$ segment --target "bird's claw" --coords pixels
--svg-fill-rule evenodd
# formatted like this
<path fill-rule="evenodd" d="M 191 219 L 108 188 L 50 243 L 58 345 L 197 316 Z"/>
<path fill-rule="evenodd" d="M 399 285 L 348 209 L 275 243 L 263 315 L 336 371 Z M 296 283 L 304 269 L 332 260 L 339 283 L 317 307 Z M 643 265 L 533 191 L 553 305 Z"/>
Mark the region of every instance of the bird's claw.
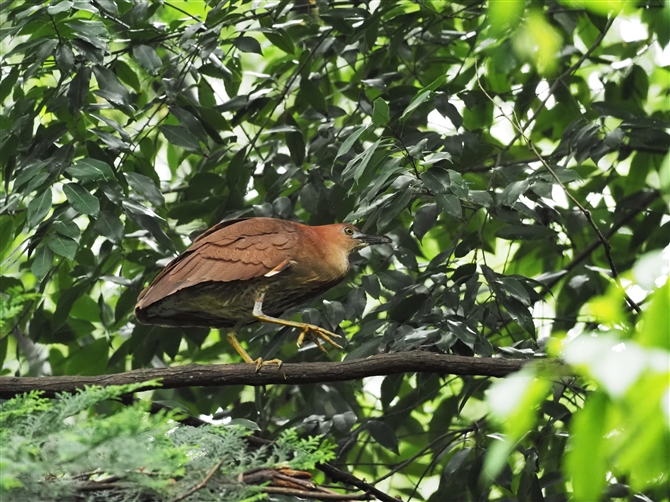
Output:
<path fill-rule="evenodd" d="M 262 357 L 259 357 L 255 360 L 251 361 L 252 364 L 256 364 L 256 368 L 255 372 L 258 373 L 260 370 L 262 366 L 268 366 L 266 365 L 276 364 L 279 370 L 282 366 L 284 361 L 277 359 L 265 360 L 264 361 Z"/>
<path fill-rule="evenodd" d="M 302 330 L 298 338 L 297 345 L 299 348 L 303 344 L 305 336 L 309 333 L 311 337 L 319 348 L 325 352 L 326 352 L 325 348 L 319 343 L 318 338 L 319 338 L 337 348 L 342 349 L 340 345 L 333 341 L 331 337 L 341 338 L 341 336 L 335 333 L 333 333 L 318 326 L 306 324 L 302 328 Z"/>

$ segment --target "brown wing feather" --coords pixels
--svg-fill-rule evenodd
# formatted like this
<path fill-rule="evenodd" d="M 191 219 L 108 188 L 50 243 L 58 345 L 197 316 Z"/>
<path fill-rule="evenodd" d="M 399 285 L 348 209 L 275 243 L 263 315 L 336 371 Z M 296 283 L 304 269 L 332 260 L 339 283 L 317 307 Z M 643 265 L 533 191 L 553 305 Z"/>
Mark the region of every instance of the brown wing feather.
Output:
<path fill-rule="evenodd" d="M 217 281 L 221 282 L 242 281 L 263 276 L 291 258 L 289 252 L 297 243 L 299 237 L 296 224 L 288 221 L 268 218 L 255 218 L 253 219 L 231 220 L 214 226 L 194 240 L 193 245 L 167 265 L 164 269 L 140 295 L 136 308 L 143 309 L 180 290 L 205 282 Z"/>

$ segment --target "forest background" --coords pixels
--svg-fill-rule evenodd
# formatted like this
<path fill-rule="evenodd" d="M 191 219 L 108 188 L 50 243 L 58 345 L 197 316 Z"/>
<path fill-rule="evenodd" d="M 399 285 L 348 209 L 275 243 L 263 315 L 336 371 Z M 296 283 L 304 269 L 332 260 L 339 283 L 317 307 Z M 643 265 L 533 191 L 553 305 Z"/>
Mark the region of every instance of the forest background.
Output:
<path fill-rule="evenodd" d="M 5 398 L 31 387 L 44 390 L 49 376 L 76 377 L 75 388 L 95 377 L 145 368 L 170 369 L 177 384 L 142 393 L 139 405 L 120 397 L 148 386 L 91 391 L 71 398 L 19 397 L 0 405 L 3 420 L 0 489 L 19 500 L 33 489 L 46 498 L 63 492 L 83 497 L 82 485 L 112 475 L 128 484 L 109 488 L 108 496 L 173 497 L 208 480 L 189 500 L 226 495 L 226 500 L 263 496 L 292 501 L 295 496 L 232 490 L 229 480 L 262 460 L 247 461 L 249 434 L 279 442 L 264 454 L 262 465 L 315 469 L 383 500 L 474 501 L 668 501 L 670 462 L 670 290 L 668 284 L 670 156 L 670 6 L 661 0 L 409 1 L 185 1 L 63 0 L 0 3 L 0 168 L 0 320 L 1 392 Z M 240 361 L 221 331 L 138 325 L 131 310 L 141 289 L 200 233 L 223 218 L 272 216 L 313 224 L 352 221 L 368 232 L 389 235 L 395 242 L 356 253 L 348 281 L 286 315 L 342 333 L 344 349 L 323 353 L 312 343 L 298 350 L 292 330 L 253 324 L 241 333 L 253 356 L 280 357 L 295 377 L 284 382 L 231 365 Z M 237 384 L 186 386 L 186 364 L 223 364 L 238 376 Z M 337 364 L 348 365 L 343 381 L 327 375 Z M 221 425 L 196 427 L 195 417 Z M 182 413 L 155 414 L 157 405 Z M 189 423 L 170 436 L 176 420 Z"/>

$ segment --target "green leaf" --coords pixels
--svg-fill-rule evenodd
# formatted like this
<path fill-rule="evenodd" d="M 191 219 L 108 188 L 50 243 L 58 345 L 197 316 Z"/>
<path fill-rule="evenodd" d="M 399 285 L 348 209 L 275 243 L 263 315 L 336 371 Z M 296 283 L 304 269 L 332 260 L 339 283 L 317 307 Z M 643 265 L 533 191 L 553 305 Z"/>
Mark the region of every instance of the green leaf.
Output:
<path fill-rule="evenodd" d="M 55 53 L 55 60 L 58 67 L 61 72 L 65 74 L 69 74 L 75 64 L 75 57 L 73 52 L 68 45 L 59 45 Z"/>
<path fill-rule="evenodd" d="M 368 424 L 368 429 L 373 439 L 379 444 L 397 455 L 399 454 L 398 447 L 398 440 L 394 431 L 385 422 L 378 420 L 371 420 Z"/>
<path fill-rule="evenodd" d="M 420 241 L 425 234 L 435 226 L 439 212 L 436 204 L 426 204 L 418 209 L 414 217 L 413 232 Z"/>
<path fill-rule="evenodd" d="M 447 171 L 438 167 L 433 167 L 430 169 L 420 174 L 421 179 L 428 190 L 435 194 L 445 193 L 450 188 L 450 177 Z"/>
<path fill-rule="evenodd" d="M 284 30 L 279 28 L 271 31 L 265 31 L 264 36 L 274 45 L 283 51 L 290 55 L 295 55 L 295 47 L 292 39 L 288 33 Z"/>
<path fill-rule="evenodd" d="M 445 467 L 443 475 L 446 480 L 450 480 L 453 475 L 461 468 L 469 456 L 472 449 L 469 447 L 465 447 L 460 450 L 454 454 Z"/>
<path fill-rule="evenodd" d="M 506 186 L 500 196 L 501 203 L 508 206 L 513 206 L 520 196 L 524 194 L 529 188 L 531 184 L 529 180 L 524 180 L 520 181 L 514 182 Z"/>
<path fill-rule="evenodd" d="M 18 67 L 14 67 L 0 83 L 0 103 L 2 103 L 10 93 L 14 87 L 18 80 L 19 75 L 19 71 Z"/>
<path fill-rule="evenodd" d="M 422 104 L 428 100 L 432 97 L 432 92 L 428 89 L 424 89 L 419 92 L 412 100 L 406 108 L 400 118 L 402 120 L 406 118 L 410 115 Z"/>
<path fill-rule="evenodd" d="M 370 147 L 355 157 L 350 161 L 342 172 L 342 178 L 346 180 L 353 177 L 355 181 L 358 180 L 365 170 L 369 162 L 382 141 L 381 137 Z"/>
<path fill-rule="evenodd" d="M 168 108 L 170 111 L 179 121 L 181 126 L 182 126 L 190 133 L 200 141 L 207 144 L 208 135 L 200 120 L 193 115 L 193 114 L 182 108 L 172 106 Z"/>
<path fill-rule="evenodd" d="M 92 215 L 96 215 L 99 211 L 100 207 L 99 200 L 93 195 L 80 185 L 77 183 L 71 183 L 63 185 L 63 190 L 68 200 L 74 209 L 83 214 Z"/>
<path fill-rule="evenodd" d="M 358 138 L 370 127 L 366 125 L 363 125 L 354 130 L 351 134 L 349 134 L 338 150 L 336 157 L 337 158 L 349 152 Z"/>
<path fill-rule="evenodd" d="M 550 228 L 538 225 L 509 225 L 496 231 L 495 236 L 507 240 L 533 240 L 544 239 L 553 236 L 554 234 Z"/>
<path fill-rule="evenodd" d="M 81 347 L 76 344 L 70 351 L 70 355 L 67 361 L 66 372 L 71 375 L 97 375 L 104 374 L 106 370 L 109 353 L 109 348 L 107 340 L 103 337 L 94 341 L 87 345 Z"/>
<path fill-rule="evenodd" d="M 84 66 L 79 69 L 77 73 L 70 83 L 67 96 L 69 101 L 69 110 L 74 114 L 80 110 L 86 102 L 89 92 L 89 88 L 92 70 L 89 66 Z"/>
<path fill-rule="evenodd" d="M 157 206 L 162 206 L 166 203 L 160 190 L 152 179 L 139 173 L 130 172 L 126 173 L 123 173 L 129 185 L 151 203 Z"/>
<path fill-rule="evenodd" d="M 133 56 L 140 66 L 152 75 L 156 75 L 161 68 L 163 64 L 153 47 L 142 44 L 134 46 L 132 50 Z"/>
<path fill-rule="evenodd" d="M 393 197 L 389 203 L 387 203 L 381 216 L 377 222 L 377 229 L 381 231 L 399 214 L 407 208 L 413 196 L 412 190 L 406 189 Z"/>
<path fill-rule="evenodd" d="M 54 253 L 69 259 L 70 260 L 74 260 L 78 246 L 76 241 L 58 234 L 51 234 L 47 240 L 47 245 Z"/>
<path fill-rule="evenodd" d="M 462 210 L 461 203 L 458 197 L 454 195 L 450 194 L 436 194 L 435 199 L 440 208 L 448 214 L 453 217 L 459 219 L 462 217 Z"/>
<path fill-rule="evenodd" d="M 254 53 L 262 55 L 262 50 L 259 42 L 254 38 L 246 36 L 239 36 L 233 40 L 233 45 L 241 51 L 249 53 Z"/>
<path fill-rule="evenodd" d="M 373 124 L 378 125 L 387 125 L 390 121 L 390 110 L 388 104 L 381 97 L 374 100 L 373 105 L 373 109 L 372 120 Z"/>
<path fill-rule="evenodd" d="M 127 63 L 120 59 L 117 59 L 114 64 L 113 69 L 119 80 L 132 88 L 137 93 L 141 92 L 141 85 L 138 77 L 136 73 Z"/>
<path fill-rule="evenodd" d="M 14 239 L 14 225 L 13 218 L 7 215 L 0 215 L 0 258 L 5 250 L 13 243 Z"/>
<path fill-rule="evenodd" d="M 54 257 L 54 254 L 51 248 L 47 245 L 42 244 L 37 250 L 35 257 L 31 266 L 31 271 L 36 278 L 41 281 L 46 277 L 52 266 Z"/>
<path fill-rule="evenodd" d="M 575 414 L 571 421 L 571 428 L 573 433 L 570 439 L 571 448 L 567 451 L 565 460 L 567 472 L 571 478 L 575 500 L 600 500 L 606 479 L 608 456 L 604 435 L 606 430 L 609 400 L 602 391 L 597 391 L 588 397 L 583 409 Z"/>
<path fill-rule="evenodd" d="M 52 203 L 52 192 L 50 187 L 43 192 L 32 199 L 28 205 L 27 212 L 27 219 L 29 227 L 33 227 L 41 223 L 51 209 Z"/>
<path fill-rule="evenodd" d="M 320 113 L 326 115 L 328 112 L 328 107 L 325 99 L 319 87 L 307 78 L 302 78 L 300 84 L 300 88 L 301 90 L 300 95 L 316 110 Z"/>
<path fill-rule="evenodd" d="M 65 171 L 75 178 L 83 182 L 90 181 L 94 181 L 102 179 L 106 181 L 111 180 L 115 178 L 113 171 L 107 163 L 93 158 L 84 158 L 78 160 L 72 165 L 65 169 Z"/>
<path fill-rule="evenodd" d="M 174 125 L 163 125 L 158 127 L 170 144 L 172 144 L 194 153 L 202 153 L 202 149 L 200 144 L 196 137 L 194 136 L 183 127 Z"/>
<path fill-rule="evenodd" d="M 64 221 L 56 221 L 53 225 L 53 229 L 58 233 L 62 235 L 73 239 L 78 240 L 81 234 L 80 230 L 76 223 L 70 220 Z"/>
<path fill-rule="evenodd" d="M 227 425 L 230 426 L 238 426 L 249 430 L 256 431 L 261 431 L 260 427 L 254 422 L 250 420 L 243 418 L 236 418 L 229 421 Z"/>

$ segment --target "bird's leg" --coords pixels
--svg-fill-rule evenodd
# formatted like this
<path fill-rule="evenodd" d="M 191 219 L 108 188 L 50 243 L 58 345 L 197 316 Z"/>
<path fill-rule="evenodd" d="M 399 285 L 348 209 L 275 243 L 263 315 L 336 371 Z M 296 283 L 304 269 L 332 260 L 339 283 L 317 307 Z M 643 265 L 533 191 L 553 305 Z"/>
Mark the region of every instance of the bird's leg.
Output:
<path fill-rule="evenodd" d="M 313 336 L 318 337 L 336 347 L 342 349 L 340 345 L 333 341 L 331 337 L 341 338 L 340 336 L 316 325 L 286 320 L 265 315 L 262 311 L 263 295 L 261 295 L 256 299 L 253 311 L 253 315 L 258 321 L 272 323 L 297 328 L 301 330 L 301 334 L 299 335 L 297 345 L 301 346 L 307 333 L 309 333 Z M 323 348 L 317 343 L 319 347 Z"/>
<path fill-rule="evenodd" d="M 283 363 L 280 359 L 273 359 L 265 361 L 260 357 L 254 360 L 249 355 L 246 350 L 242 347 L 237 338 L 235 334 L 236 329 L 234 329 L 226 335 L 228 341 L 238 353 L 246 363 L 252 364 L 256 364 L 256 372 L 258 372 L 263 365 L 277 364 L 280 369 Z"/>

